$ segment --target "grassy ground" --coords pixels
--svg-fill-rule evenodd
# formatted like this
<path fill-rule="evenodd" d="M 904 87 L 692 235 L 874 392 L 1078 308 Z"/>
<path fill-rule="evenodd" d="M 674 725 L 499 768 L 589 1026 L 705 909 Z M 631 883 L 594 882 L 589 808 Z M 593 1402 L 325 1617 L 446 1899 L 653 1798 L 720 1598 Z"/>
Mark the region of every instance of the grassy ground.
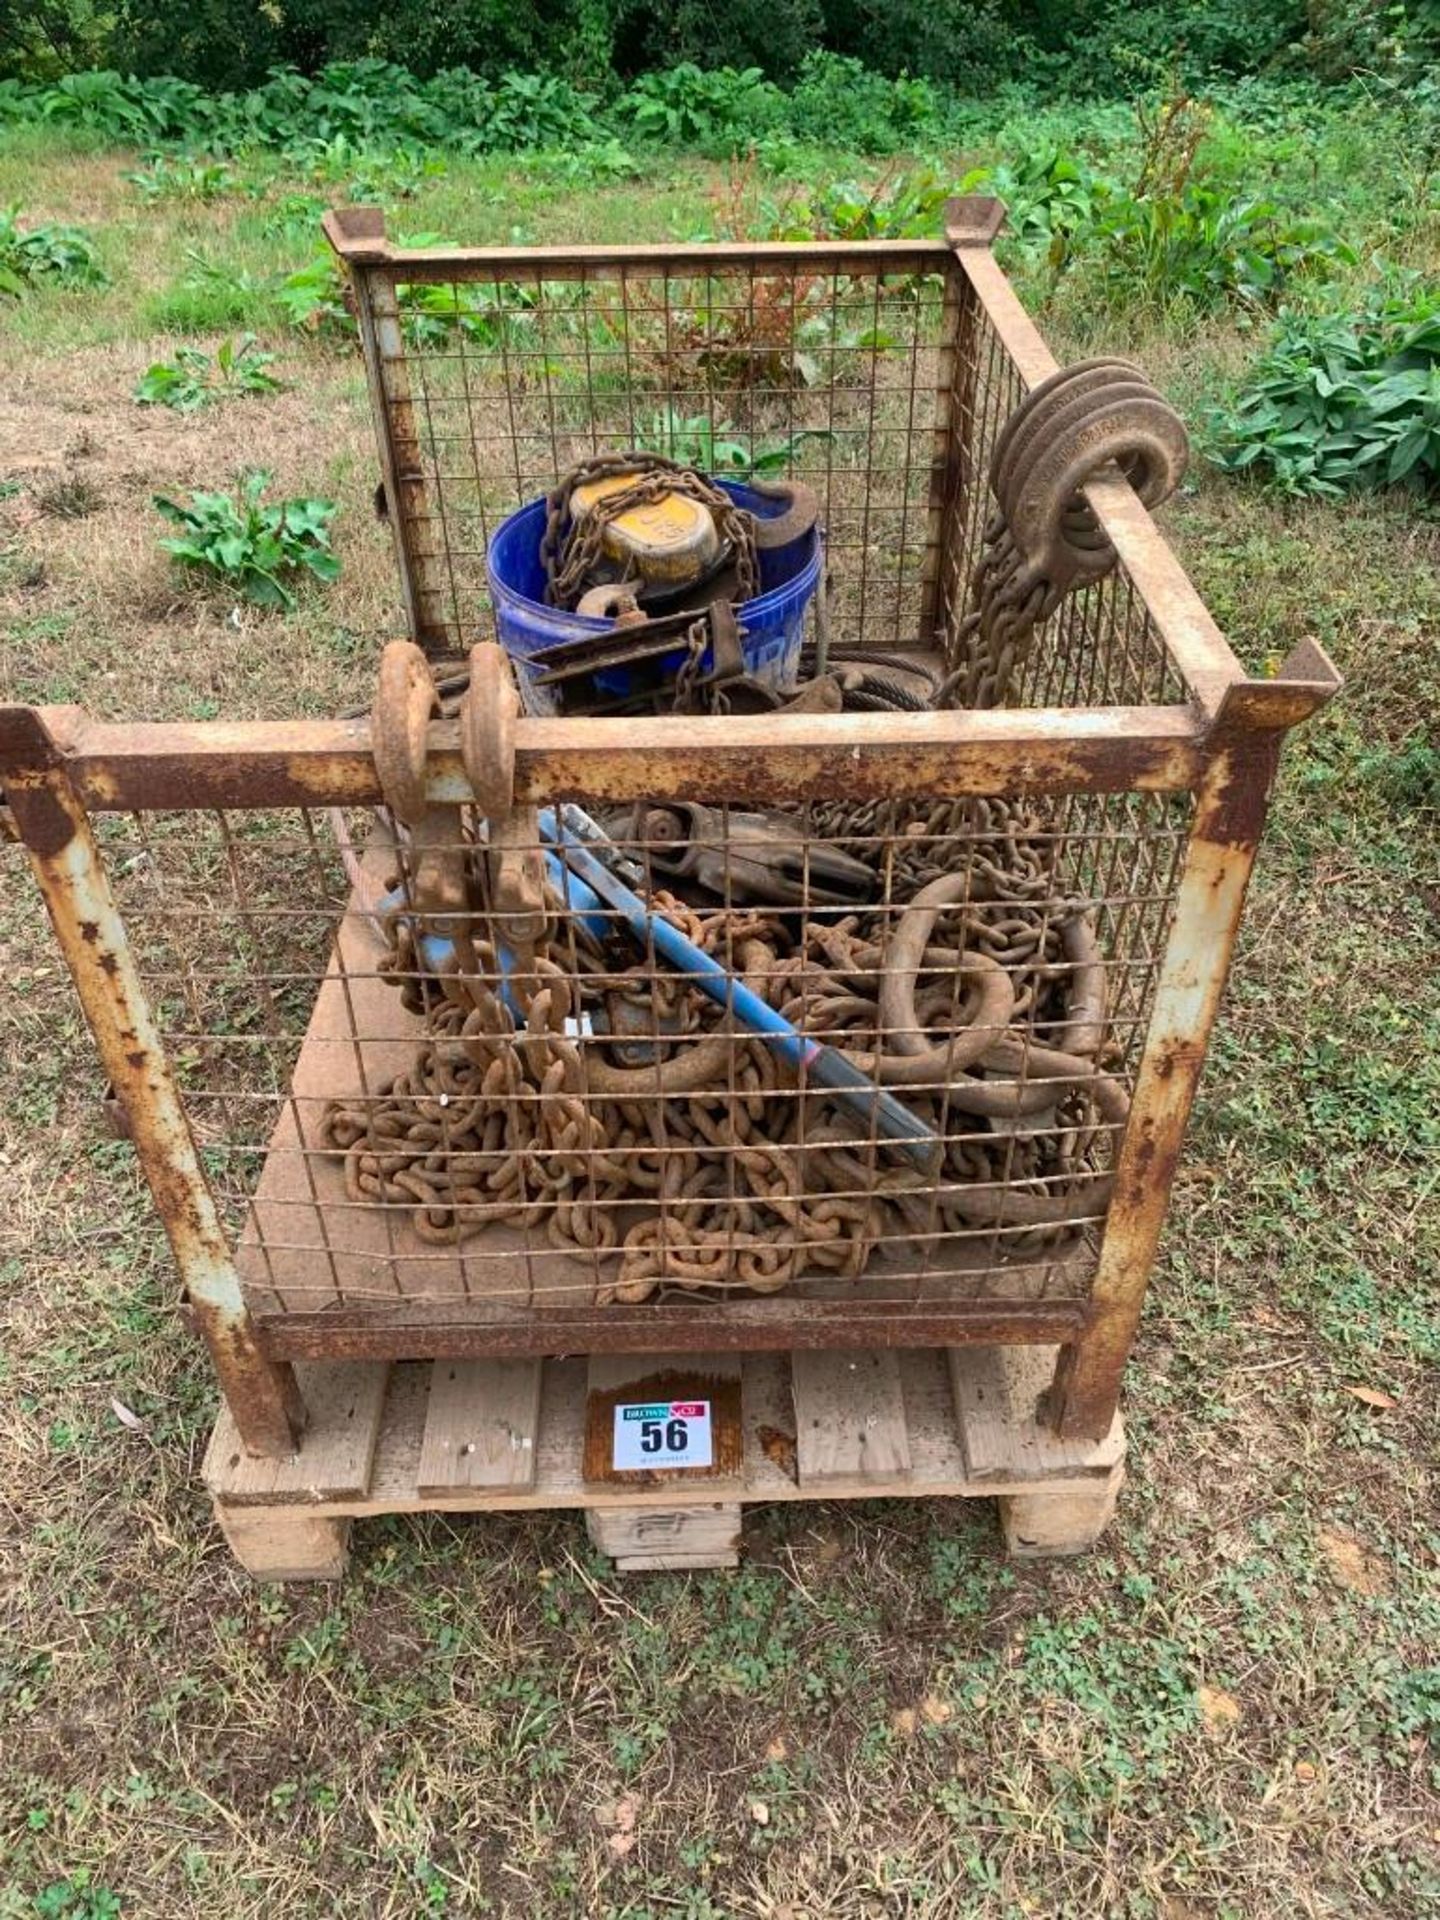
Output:
<path fill-rule="evenodd" d="M 615 1582 L 573 1518 L 392 1520 L 361 1527 L 353 1576 L 341 1593 L 250 1589 L 213 1530 L 195 1475 L 214 1392 L 172 1313 L 173 1275 L 127 1149 L 103 1133 L 96 1066 L 17 849 L 0 852 L 0 1178 L 0 1618 L 0 1916 L 482 1914 L 838 1920 L 883 1915 L 1117 1915 L 1189 1920 L 1440 1913 L 1440 1541 L 1434 1479 L 1440 1081 L 1440 880 L 1433 743 L 1440 700 L 1440 529 L 1411 504 L 1279 507 L 1202 471 L 1168 521 L 1209 604 L 1256 665 L 1314 632 L 1351 678 L 1344 700 L 1293 744 L 1128 1394 L 1133 1473 L 1115 1528 L 1083 1563 L 1018 1569 L 1001 1559 L 988 1511 L 935 1504 L 790 1508 L 750 1515 L 742 1574 Z M 127 162 L 15 135 L 0 153 L 0 201 L 95 228 L 115 284 L 105 294 L 33 295 L 0 313 L 0 692 L 128 717 L 325 713 L 368 696 L 375 634 L 392 618 L 389 547 L 367 509 L 374 459 L 359 365 L 279 328 L 258 287 L 311 242 L 266 232 L 277 201 L 146 207 L 120 176 Z M 152 490 L 216 484 L 261 461 L 286 487 L 337 497 L 343 581 L 290 618 L 244 614 L 178 585 L 158 549 Z M 400 221 L 476 239 L 685 235 L 711 219 L 706 168 L 671 159 L 660 177 L 584 193 L 537 170 L 451 169 Z M 131 405 L 134 379 L 187 328 L 205 344 L 254 322 L 279 353 L 288 392 L 184 418 Z M 1100 320 L 1060 288 L 1043 322 L 1062 353 L 1095 344 L 1135 352 L 1188 408 L 1249 350 L 1236 329 Z M 194 251 L 252 277 L 190 286 Z"/>

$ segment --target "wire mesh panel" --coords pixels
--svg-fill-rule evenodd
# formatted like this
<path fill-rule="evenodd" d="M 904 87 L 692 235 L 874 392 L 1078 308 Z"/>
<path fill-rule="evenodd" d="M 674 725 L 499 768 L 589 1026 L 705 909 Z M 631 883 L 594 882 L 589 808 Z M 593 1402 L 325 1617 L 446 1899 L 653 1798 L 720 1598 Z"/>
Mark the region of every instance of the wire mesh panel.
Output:
<path fill-rule="evenodd" d="M 963 321 L 951 361 L 954 376 L 941 413 L 946 422 L 941 537 L 936 553 L 939 593 L 934 634 L 949 664 L 956 665 L 963 654 L 964 622 L 975 606 L 975 576 L 994 520 L 995 504 L 988 484 L 993 450 L 1003 427 L 1025 396 L 1028 386 L 991 317 L 975 302 L 963 302 Z M 1102 579 L 1068 596 L 1041 629 L 1007 696 L 1013 705 L 1035 707 L 1140 706 L 1182 701 L 1188 692 L 1154 618 L 1122 561 Z"/>
<path fill-rule="evenodd" d="M 485 562 L 488 542 L 501 518 L 548 491 L 579 459 L 615 448 L 654 450 L 719 475 L 804 478 L 820 492 L 838 615 L 857 642 L 896 644 L 917 638 L 928 553 L 938 535 L 929 516 L 941 343 L 955 320 L 945 275 L 931 269 L 898 273 L 730 266 L 709 271 L 600 271 L 583 277 L 495 277 L 473 268 L 418 284 L 393 278 L 372 293 L 397 318 L 380 333 L 381 403 L 410 480 L 396 487 L 406 538 L 432 619 L 450 651 L 461 651 L 486 629 L 490 605 Z"/>
<path fill-rule="evenodd" d="M 829 584 L 822 644 L 883 669 L 884 697 L 839 673 L 840 710 L 727 706 L 616 721 L 579 709 L 520 719 L 501 650 L 479 647 L 451 726 L 430 725 L 439 689 L 414 646 L 386 649 L 420 699 L 364 721 L 124 729 L 0 708 L 0 770 L 112 1080 L 130 1099 L 136 1141 L 232 1405 L 258 1452 L 285 1452 L 297 1428 L 282 1362 L 299 1357 L 1021 1340 L 1063 1343 L 1052 1402 L 1058 1431 L 1099 1437 L 1109 1428 L 1284 731 L 1329 698 L 1337 682 L 1319 649 L 1303 646 L 1273 681 L 1248 681 L 1117 470 L 1055 490 L 1087 570 L 1052 583 L 976 699 L 954 698 L 954 679 L 1003 628 L 989 469 L 1016 403 L 1056 370 L 972 224 L 953 244 L 402 254 L 364 209 L 327 227 L 351 269 L 412 631 L 432 651 L 461 652 L 487 630 L 486 550 L 498 523 L 596 455 L 648 446 L 712 474 L 803 476 L 818 494 Z M 223 1216 L 216 1229 L 185 1122 Z"/>
<path fill-rule="evenodd" d="M 104 854 L 202 1153 L 240 1251 L 248 1299 L 260 1315 L 477 1300 L 507 1307 L 623 1308 L 652 1300 L 854 1292 L 903 1314 L 954 1300 L 1084 1298 L 1138 1059 L 1187 823 L 1183 798 L 1122 795 L 805 809 L 790 817 L 661 802 L 603 812 L 608 857 L 649 908 L 644 926 L 595 896 L 562 856 L 564 803 L 537 810 L 533 852 L 546 866 L 546 921 L 540 940 L 517 940 L 493 899 L 483 826 L 472 810 L 454 810 L 454 841 L 417 847 L 394 821 L 319 815 L 306 810 L 139 816 L 105 823 Z M 424 911 L 424 862 L 452 856 L 463 865 L 471 906 L 437 932 Z M 828 1087 L 820 1047 L 837 1049 L 871 1090 Z M 780 1020 L 761 1031 L 745 989 Z"/>

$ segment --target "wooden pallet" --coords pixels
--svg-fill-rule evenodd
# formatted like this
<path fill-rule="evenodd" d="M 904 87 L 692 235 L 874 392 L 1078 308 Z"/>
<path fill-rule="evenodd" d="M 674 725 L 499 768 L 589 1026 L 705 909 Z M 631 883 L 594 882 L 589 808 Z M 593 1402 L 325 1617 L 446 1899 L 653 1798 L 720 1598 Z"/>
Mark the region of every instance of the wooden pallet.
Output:
<path fill-rule="evenodd" d="M 742 1506 L 747 1502 L 890 1497 L 997 1497 L 1007 1547 L 1021 1557 L 1087 1550 L 1109 1520 L 1123 1476 L 1124 1440 L 1120 1419 L 1100 1443 L 1059 1441 L 1036 1421 L 1037 1402 L 1053 1372 L 1054 1349 L 1026 1347 L 696 1356 L 595 1356 L 589 1359 L 341 1363 L 299 1369 L 312 1418 L 301 1452 L 286 1460 L 247 1457 L 227 1413 L 221 1412 L 203 1466 L 219 1522 L 239 1560 L 258 1579 L 334 1579 L 343 1572 L 353 1520 L 384 1513 L 582 1508 L 594 1542 L 624 1570 L 734 1566 L 738 1562 Z M 711 1470 L 673 1468 L 643 1475 L 614 1473 L 607 1449 L 615 1402 L 656 1397 L 708 1397 L 715 1407 L 715 1460 Z"/>

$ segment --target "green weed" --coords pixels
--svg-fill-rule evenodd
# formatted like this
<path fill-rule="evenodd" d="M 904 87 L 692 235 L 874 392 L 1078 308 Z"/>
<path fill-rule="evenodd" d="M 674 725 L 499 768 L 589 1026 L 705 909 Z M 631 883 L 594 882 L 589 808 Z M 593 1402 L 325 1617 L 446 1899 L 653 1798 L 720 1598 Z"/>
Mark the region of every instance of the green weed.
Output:
<path fill-rule="evenodd" d="M 30 287 L 45 285 L 64 287 L 102 287 L 108 283 L 93 240 L 81 227 L 45 222 L 28 228 L 22 226 L 19 206 L 0 209 L 0 292 L 20 298 Z"/>
<path fill-rule="evenodd" d="M 224 162 L 186 155 L 171 155 L 157 154 L 145 167 L 122 174 L 146 203 L 174 199 L 209 204 L 240 189 L 240 177 Z"/>
<path fill-rule="evenodd" d="M 313 334 L 354 337 L 355 322 L 345 300 L 346 283 L 343 269 L 334 254 L 327 250 L 303 266 L 281 276 L 274 286 L 273 297 L 276 305 L 291 326 Z"/>
<path fill-rule="evenodd" d="M 274 304 L 274 281 L 223 261 L 212 260 L 191 249 L 187 254 L 191 267 L 180 281 L 146 303 L 145 317 L 154 332 L 195 333 L 218 332 L 262 322 Z"/>
<path fill-rule="evenodd" d="M 932 238 L 943 229 L 945 204 L 956 190 L 953 183 L 930 167 L 905 170 L 887 169 L 874 182 L 830 181 L 795 190 L 770 216 L 765 237 L 783 239 L 833 238 L 848 241 L 887 239 Z"/>
<path fill-rule="evenodd" d="M 1336 497 L 1352 491 L 1405 484 L 1424 489 L 1440 484 L 1440 293 L 1415 287 L 1400 291 L 1373 290 L 1356 312 L 1336 314 L 1283 313 L 1269 344 L 1229 404 L 1213 411 L 1207 424 L 1209 458 L 1225 470 L 1261 474 L 1281 492 Z"/>
<path fill-rule="evenodd" d="M 281 390 L 282 383 L 268 371 L 276 356 L 260 350 L 254 333 L 245 333 L 235 340 L 224 340 L 212 355 L 198 348 L 180 347 L 172 361 L 154 362 L 137 383 L 133 396 L 138 404 L 164 406 L 179 412 L 190 412 L 243 393 L 271 393 Z"/>
<path fill-rule="evenodd" d="M 119 1920 L 122 1910 L 120 1898 L 107 1887 L 94 1884 L 87 1869 L 78 1869 L 64 1880 L 50 1883 L 35 1896 L 32 1909 L 37 1920 Z"/>
<path fill-rule="evenodd" d="M 778 124 L 783 112 L 783 97 L 758 68 L 704 70 L 687 61 L 663 71 L 641 75 L 618 103 L 617 112 L 638 136 L 671 145 L 686 146 L 719 158 L 745 149 L 758 137 Z"/>
<path fill-rule="evenodd" d="M 1230 190 L 1190 179 L 1176 192 L 1124 196 L 1112 202 L 1100 226 L 1103 285 L 1118 307 L 1184 301 L 1202 312 L 1226 305 L 1259 306 L 1271 304 L 1302 278 L 1321 276 L 1334 266 L 1355 265 L 1356 255 L 1327 220 L 1294 216 L 1271 200 L 1237 197 Z"/>
<path fill-rule="evenodd" d="M 413 197 L 425 185 L 444 176 L 447 167 L 443 158 L 404 141 L 379 151 L 363 147 L 343 131 L 326 138 L 319 137 L 300 141 L 285 149 L 280 159 L 287 172 L 341 192 L 341 197 L 352 203 L 377 203 L 383 200 Z"/>
<path fill-rule="evenodd" d="M 1026 255 L 1043 257 L 1053 276 L 1070 267 L 1089 270 L 1084 284 L 1116 312 L 1159 311 L 1181 304 L 1196 312 L 1272 306 L 1293 286 L 1355 264 L 1356 254 L 1328 218 L 1296 215 L 1273 199 L 1236 193 L 1229 184 L 1204 177 L 1198 170 L 1205 152 L 1199 142 L 1166 171 L 1142 164 L 1140 183 L 1132 189 L 1079 155 L 1063 149 L 1042 150 L 1020 160 L 974 169 L 961 183 L 961 191 L 992 193 L 1006 202 L 1011 231 Z"/>
<path fill-rule="evenodd" d="M 262 506 L 261 498 L 271 476 L 258 471 L 246 476 L 237 495 L 196 492 L 187 504 L 156 494 L 153 505 L 182 532 L 160 544 L 185 567 L 195 569 L 234 589 L 259 606 L 290 609 L 296 602 L 286 578 L 304 570 L 327 584 L 339 577 L 340 564 L 330 548 L 330 525 L 337 510 L 334 502 L 306 497 Z"/>
<path fill-rule="evenodd" d="M 835 436 L 825 429 L 803 430 L 756 446 L 752 437 L 736 438 L 737 430 L 728 421 L 716 422 L 708 414 L 682 415 L 675 407 L 665 407 L 637 426 L 636 445 L 708 472 L 740 477 L 778 474 L 789 470 L 807 440 L 830 441 Z"/>

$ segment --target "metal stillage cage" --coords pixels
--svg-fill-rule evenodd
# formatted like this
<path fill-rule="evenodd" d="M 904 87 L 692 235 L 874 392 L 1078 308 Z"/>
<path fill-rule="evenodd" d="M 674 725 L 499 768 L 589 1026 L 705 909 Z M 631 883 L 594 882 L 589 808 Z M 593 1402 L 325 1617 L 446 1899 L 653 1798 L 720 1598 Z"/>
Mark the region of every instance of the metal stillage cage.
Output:
<path fill-rule="evenodd" d="M 368 1358 L 1029 1343 L 1060 1349 L 1045 1415 L 1061 1435 L 1100 1436 L 1113 1416 L 1285 731 L 1329 698 L 1336 676 L 1308 644 L 1271 680 L 1245 676 L 1120 467 L 1094 463 L 1055 497 L 1084 519 L 1092 565 L 1013 639 L 976 615 L 999 533 L 992 487 L 1013 409 L 1058 370 L 992 257 L 995 203 L 963 201 L 933 242 L 404 251 L 369 209 L 329 217 L 360 327 L 410 637 L 435 661 L 435 680 L 396 679 L 368 721 L 100 725 L 74 709 L 3 710 L 0 774 L 238 1429 L 256 1454 L 291 1451 L 303 1420 L 292 1362 Z M 529 690 L 525 712 L 483 645 L 462 692 L 442 664 L 495 632 L 486 554 L 502 521 L 596 454 L 648 446 L 711 472 L 803 479 L 818 498 L 825 576 L 796 641 L 806 662 L 844 662 L 842 711 L 715 700 L 687 713 L 576 713 Z M 603 885 L 577 822 L 600 834 L 624 886 Z M 867 711 L 865 689 L 901 681 L 912 695 Z"/>

